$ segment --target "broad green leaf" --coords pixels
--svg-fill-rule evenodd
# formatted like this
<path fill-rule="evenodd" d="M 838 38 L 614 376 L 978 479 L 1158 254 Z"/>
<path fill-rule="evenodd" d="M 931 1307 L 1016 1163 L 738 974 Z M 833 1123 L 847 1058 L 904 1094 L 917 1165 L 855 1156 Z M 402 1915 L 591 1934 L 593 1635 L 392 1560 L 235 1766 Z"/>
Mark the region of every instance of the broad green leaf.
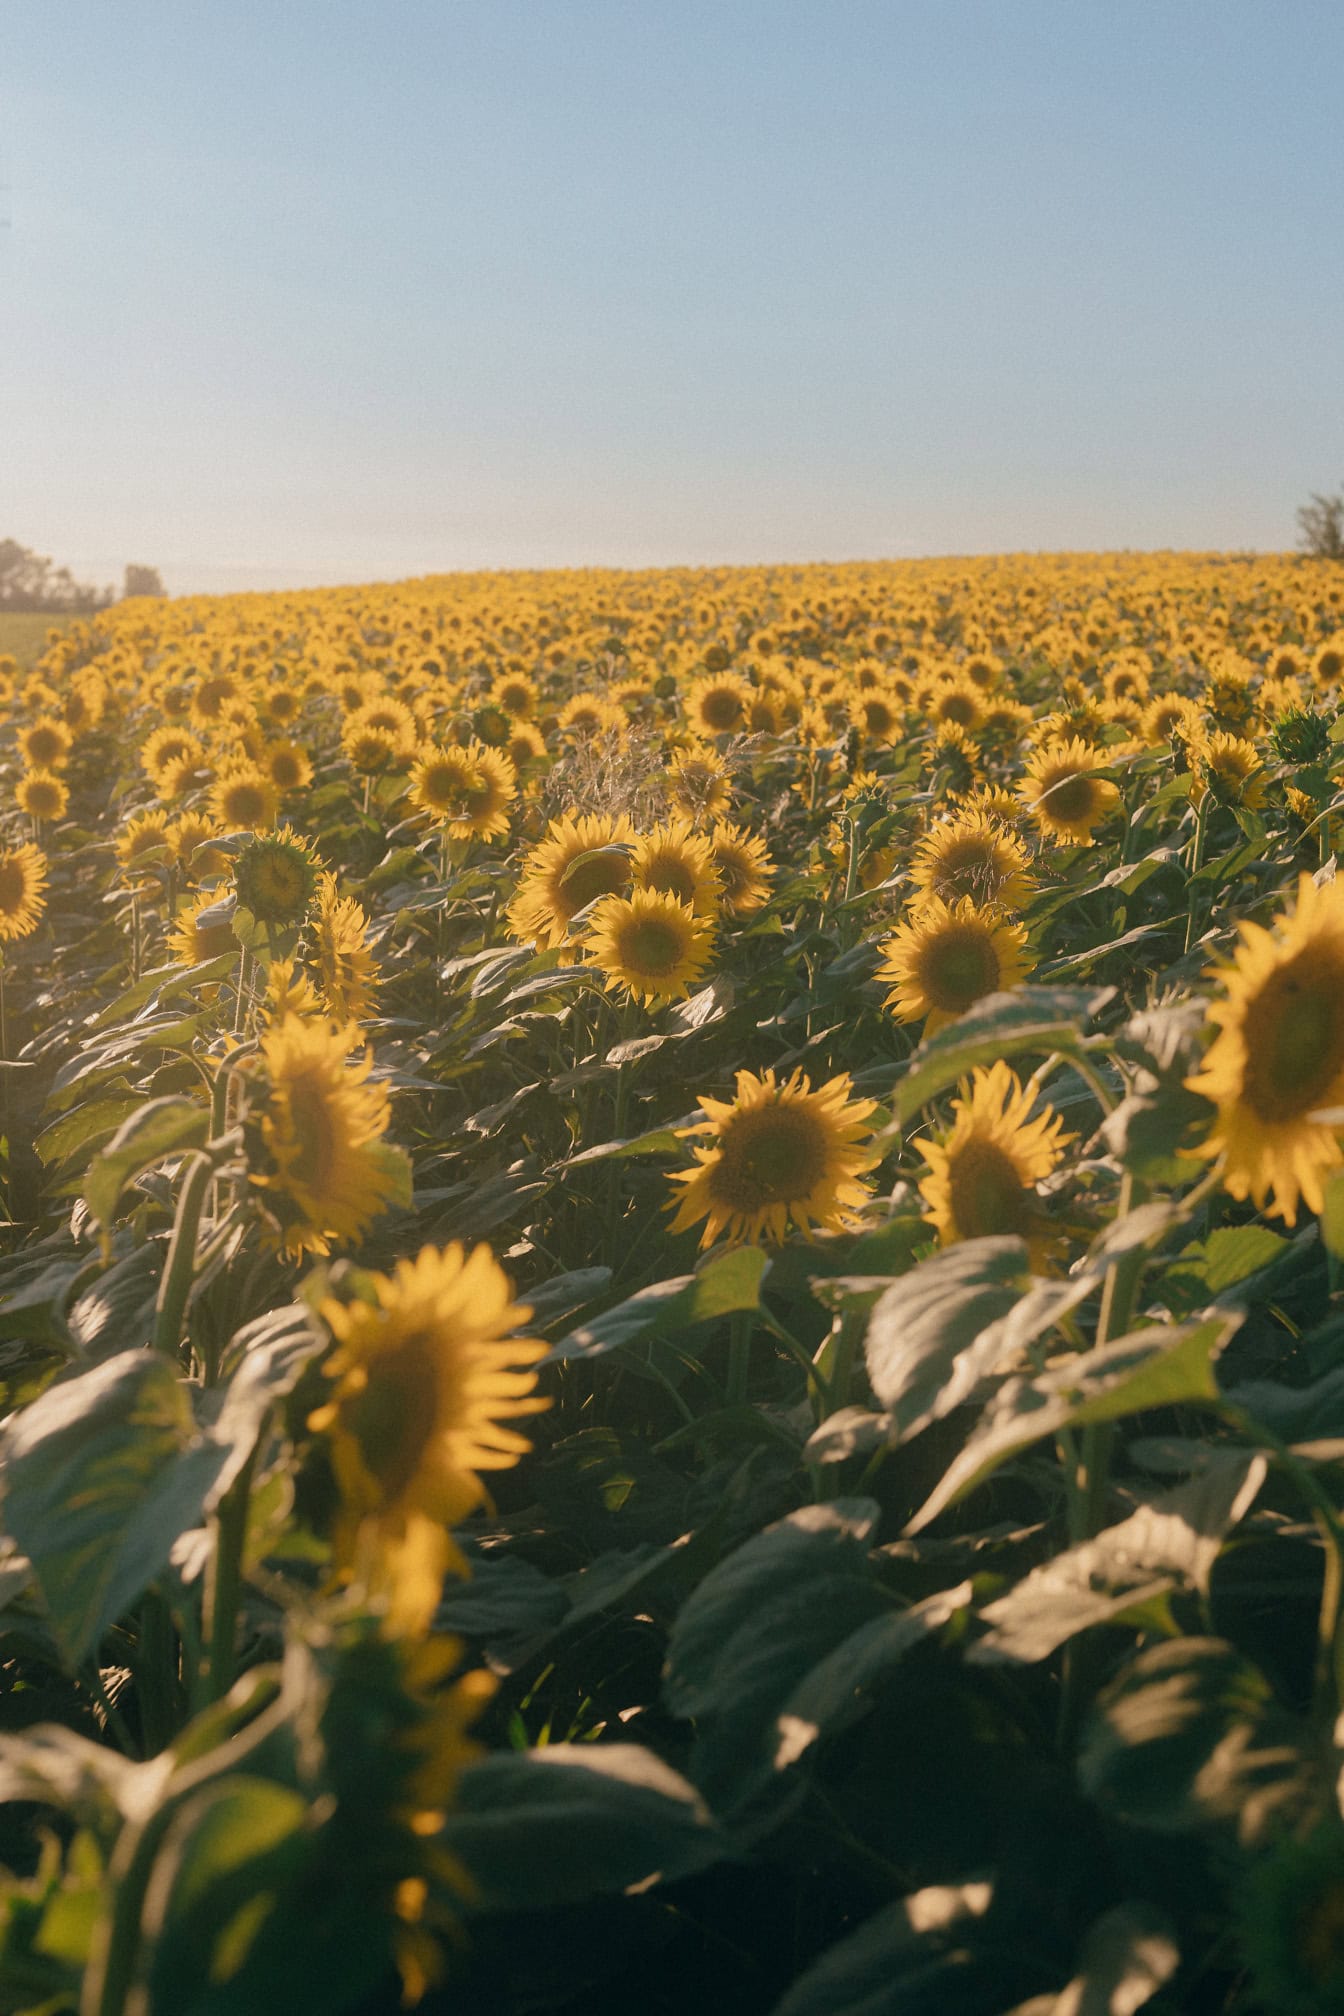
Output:
<path fill-rule="evenodd" d="M 125 1352 L 47 1390 L 9 1423 L 1 1444 L 5 1527 L 30 1558 L 55 1631 L 73 1665 L 93 1653 L 107 1627 L 128 1609 L 163 1569 L 178 1535 L 200 1523 L 205 1502 L 228 1453 L 219 1444 L 196 1439 L 187 1389 L 164 1356 L 137 1350 Z"/>
<path fill-rule="evenodd" d="M 38 1135 L 33 1145 L 38 1155 L 49 1168 L 82 1150 L 110 1138 L 127 1118 L 143 1110 L 144 1099 L 128 1094 L 88 1101 L 49 1126 Z"/>
<path fill-rule="evenodd" d="M 1177 1971 L 1181 1955 L 1168 1917 L 1146 1900 L 1132 1900 L 1111 1908 L 1088 1929 L 1079 1958 L 1079 1970 L 1051 2007 L 1050 2016 L 1134 2016 Z"/>
<path fill-rule="evenodd" d="M 1019 1301 L 1031 1281 L 1027 1250 L 1020 1238 L 998 1237 L 960 1242 L 920 1263 L 882 1292 L 869 1317 L 866 1345 L 869 1378 L 877 1399 L 893 1416 L 893 1440 L 903 1440 L 966 1399 L 992 1364 L 996 1352 L 977 1354 L 972 1347 Z"/>
<path fill-rule="evenodd" d="M 857 1073 L 855 1088 L 867 1092 L 889 1086 L 892 1092 L 893 1130 L 903 1129 L 931 1099 L 959 1082 L 975 1068 L 1026 1053 L 1072 1052 L 1081 1046 L 1083 1028 L 1114 996 L 1114 988 L 1026 988 L 985 997 L 952 1024 L 921 1043 L 902 1072 L 895 1076 L 888 1066 Z"/>
<path fill-rule="evenodd" d="M 1048 1970 L 1006 1923 L 994 1933 L 986 1922 L 993 1905 L 993 1885 L 986 1880 L 956 1886 L 925 1888 L 878 1910 L 814 1961 L 777 2004 L 771 2016 L 999 2016 L 1008 2005 L 1038 1987 Z"/>
<path fill-rule="evenodd" d="M 205 1144 L 211 1119 L 205 1105 L 183 1098 L 169 1097 L 149 1101 L 123 1122 L 107 1145 L 96 1155 L 85 1179 L 83 1196 L 94 1219 L 105 1229 L 112 1225 L 122 1193 L 135 1176 L 168 1158 Z"/>
<path fill-rule="evenodd" d="M 548 1363 L 603 1355 L 617 1347 L 665 1336 L 694 1324 L 714 1320 L 739 1311 L 759 1308 L 760 1290 L 769 1260 L 760 1248 L 745 1246 L 715 1257 L 694 1275 L 678 1277 L 650 1286 L 561 1339 L 540 1363 Z"/>

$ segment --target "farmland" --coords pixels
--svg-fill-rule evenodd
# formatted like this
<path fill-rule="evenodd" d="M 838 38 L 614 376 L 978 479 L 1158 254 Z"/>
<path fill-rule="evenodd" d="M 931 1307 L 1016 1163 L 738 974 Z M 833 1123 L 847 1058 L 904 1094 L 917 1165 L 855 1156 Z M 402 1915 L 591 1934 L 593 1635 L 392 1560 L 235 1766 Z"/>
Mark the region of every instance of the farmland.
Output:
<path fill-rule="evenodd" d="M 718 570 L 464 575 L 310 593 L 126 602 L 45 640 L 0 638 L 0 1060 L 7 1218 L 0 1258 L 0 1785 L 0 2007 L 91 2016 L 260 2011 L 729 2009 L 769 2016 L 1065 2016 L 1080 2009 L 1322 2016 L 1344 1997 L 1344 1834 L 1338 1794 L 1344 1666 L 1344 890 L 1334 871 L 1343 824 L 1344 568 L 1257 554 L 1082 554 Z"/>

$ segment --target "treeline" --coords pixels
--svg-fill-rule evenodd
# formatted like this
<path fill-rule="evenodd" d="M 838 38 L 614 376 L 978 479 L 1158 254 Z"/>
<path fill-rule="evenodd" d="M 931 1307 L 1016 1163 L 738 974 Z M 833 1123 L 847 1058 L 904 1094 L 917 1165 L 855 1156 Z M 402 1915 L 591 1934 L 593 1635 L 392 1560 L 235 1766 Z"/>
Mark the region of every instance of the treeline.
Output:
<path fill-rule="evenodd" d="M 67 567 L 55 567 L 49 557 L 37 554 L 10 537 L 0 541 L 0 611 L 75 614 L 95 611 L 114 603 L 118 594 L 112 586 L 97 587 L 76 581 Z M 126 566 L 122 596 L 163 595 L 165 590 L 157 569 L 139 565 Z"/>

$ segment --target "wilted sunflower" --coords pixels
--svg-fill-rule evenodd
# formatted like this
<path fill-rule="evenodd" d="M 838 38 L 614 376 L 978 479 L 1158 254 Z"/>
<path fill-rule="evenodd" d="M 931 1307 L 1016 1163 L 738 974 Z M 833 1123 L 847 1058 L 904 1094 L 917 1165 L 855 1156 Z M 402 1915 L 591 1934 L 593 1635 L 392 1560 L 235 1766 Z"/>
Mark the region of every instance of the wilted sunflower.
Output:
<path fill-rule="evenodd" d="M 209 812 L 223 831 L 248 830 L 263 833 L 275 825 L 278 808 L 276 787 L 265 771 L 255 762 L 236 760 L 220 771 L 210 788 L 208 798 Z"/>
<path fill-rule="evenodd" d="M 1025 929 L 998 907 L 979 908 L 967 897 L 949 905 L 934 897 L 917 908 L 880 947 L 885 956 L 876 977 L 893 985 L 885 1003 L 903 1023 L 926 1018 L 926 1034 L 932 1034 L 960 1016 L 980 998 L 1021 985 L 1029 971 Z"/>
<path fill-rule="evenodd" d="M 357 1239 L 401 1187 L 401 1171 L 381 1141 L 390 1117 L 387 1089 L 368 1082 L 373 1060 L 369 1053 L 351 1060 L 361 1036 L 354 1023 L 344 1028 L 294 1015 L 279 1017 L 259 1039 L 267 1090 L 261 1120 L 262 1141 L 272 1167 L 250 1178 L 264 1193 L 278 1225 L 277 1241 L 289 1254 L 328 1253 L 331 1243 Z"/>
<path fill-rule="evenodd" d="M 310 842 L 287 825 L 253 840 L 240 851 L 235 866 L 235 883 L 239 904 L 267 927 L 294 928 L 303 922 L 315 893 L 320 867 Z"/>
<path fill-rule="evenodd" d="M 765 841 L 732 822 L 718 822 L 709 835 L 715 863 L 721 878 L 721 901 L 724 912 L 731 917 L 746 917 L 761 910 L 769 898 L 773 870 Z"/>
<path fill-rule="evenodd" d="M 980 1237 L 1017 1236 L 1026 1241 L 1035 1267 L 1045 1266 L 1057 1237 L 1033 1187 L 1053 1172 L 1062 1157 L 1066 1140 L 1061 1119 L 1048 1107 L 1033 1121 L 1034 1091 L 1024 1088 L 1006 1062 L 999 1061 L 988 1069 L 975 1069 L 968 1094 L 954 1102 L 954 1125 L 944 1139 L 924 1146 L 930 1173 L 919 1184 L 928 1217 L 943 1245 Z"/>
<path fill-rule="evenodd" d="M 308 1418 L 311 1430 L 329 1436 L 342 1503 L 334 1537 L 337 1570 L 386 1602 L 388 1630 L 418 1635 L 428 1628 L 449 1568 L 466 1571 L 450 1530 L 487 1497 L 479 1472 L 512 1467 L 531 1445 L 508 1422 L 549 1405 L 533 1391 L 545 1343 L 512 1335 L 532 1313 L 513 1303 L 511 1286 L 486 1245 L 467 1253 L 456 1243 L 442 1250 L 426 1246 L 414 1260 L 401 1259 L 392 1275 L 373 1275 L 374 1301 L 323 1301 L 321 1311 L 339 1346 L 325 1368 L 336 1386 L 331 1399 Z"/>
<path fill-rule="evenodd" d="M 669 893 L 701 914 L 716 915 L 720 907 L 721 881 L 710 840 L 696 832 L 691 822 L 680 816 L 658 824 L 636 840 L 630 856 L 634 887 Z"/>
<path fill-rule="evenodd" d="M 1045 835 L 1080 845 L 1090 841 L 1094 827 L 1112 813 L 1121 800 L 1116 785 L 1098 776 L 1098 752 L 1078 738 L 1050 743 L 1033 752 L 1024 766 L 1024 777 L 1018 788 L 1022 801 Z"/>
<path fill-rule="evenodd" d="M 1195 1152 L 1205 1157 L 1225 1156 L 1224 1185 L 1233 1198 L 1251 1198 L 1261 1208 L 1272 1191 L 1271 1211 L 1294 1224 L 1299 1196 L 1317 1213 L 1324 1207 L 1322 1177 L 1344 1161 L 1337 1136 L 1344 1123 L 1344 883 L 1316 884 L 1305 874 L 1300 878 L 1295 908 L 1270 928 L 1242 921 L 1231 964 L 1213 969 L 1208 977 L 1221 981 L 1226 997 L 1210 1005 L 1207 1018 L 1220 1028 L 1199 1072 L 1186 1081 L 1189 1088 L 1217 1105 L 1217 1117 L 1209 1139 Z"/>
<path fill-rule="evenodd" d="M 916 888 L 949 903 L 966 896 L 983 905 L 995 903 L 1012 910 L 1022 907 L 1035 889 L 1022 842 L 996 820 L 979 813 L 960 813 L 935 825 L 914 850 L 909 877 Z"/>
<path fill-rule="evenodd" d="M 781 1085 L 771 1069 L 759 1076 L 744 1069 L 736 1074 L 736 1097 L 731 1101 L 699 1098 L 706 1120 L 679 1132 L 685 1137 L 711 1135 L 711 1145 L 693 1148 L 699 1167 L 673 1176 L 686 1190 L 667 1207 L 676 1211 L 671 1230 L 678 1233 L 706 1219 L 701 1245 L 708 1246 L 723 1233 L 734 1243 L 782 1242 L 792 1224 L 809 1239 L 814 1225 L 826 1230 L 846 1229 L 855 1223 L 855 1209 L 866 1201 L 870 1187 L 859 1179 L 876 1160 L 868 1145 L 875 1101 L 851 1099 L 852 1081 L 847 1073 L 832 1079 L 814 1092 L 807 1077 L 797 1071 Z"/>
<path fill-rule="evenodd" d="M 542 949 L 565 945 L 570 919 L 601 895 L 625 893 L 632 881 L 628 851 L 635 839 L 633 826 L 625 815 L 594 814 L 564 815 L 551 821 L 545 838 L 528 852 L 516 894 L 507 911 L 513 935 Z"/>
<path fill-rule="evenodd" d="M 684 998 L 706 968 L 713 945 L 714 925 L 673 895 L 637 887 L 628 898 L 614 895 L 602 899 L 593 909 L 586 936 L 586 955 L 601 971 L 608 989 L 625 989 L 632 997 L 650 1005 Z"/>
<path fill-rule="evenodd" d="M 374 1006 L 378 982 L 375 958 L 365 942 L 369 919 L 357 900 L 340 897 L 334 876 L 323 872 L 318 884 L 317 905 L 313 930 L 316 957 L 324 997 L 333 1016 L 341 1022 L 363 1019 Z"/>
<path fill-rule="evenodd" d="M 15 800 L 20 809 L 37 821 L 49 821 L 61 818 L 67 809 L 69 793 L 66 786 L 59 776 L 50 771 L 33 770 L 21 777 L 15 789 Z"/>
<path fill-rule="evenodd" d="M 31 842 L 15 847 L 0 847 L 0 944 L 22 939 L 35 931 L 44 913 L 48 866 L 45 854 Z"/>

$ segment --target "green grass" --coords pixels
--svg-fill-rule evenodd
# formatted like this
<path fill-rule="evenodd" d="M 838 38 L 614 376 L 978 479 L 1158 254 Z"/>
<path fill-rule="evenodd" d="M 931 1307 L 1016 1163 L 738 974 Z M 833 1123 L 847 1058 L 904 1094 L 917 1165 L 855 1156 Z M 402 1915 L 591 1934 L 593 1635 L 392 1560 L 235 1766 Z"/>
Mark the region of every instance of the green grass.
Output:
<path fill-rule="evenodd" d="M 65 630 L 72 617 L 42 612 L 0 612 L 0 656 L 12 655 L 22 669 L 29 669 L 46 648 L 48 630 L 53 629 Z"/>

